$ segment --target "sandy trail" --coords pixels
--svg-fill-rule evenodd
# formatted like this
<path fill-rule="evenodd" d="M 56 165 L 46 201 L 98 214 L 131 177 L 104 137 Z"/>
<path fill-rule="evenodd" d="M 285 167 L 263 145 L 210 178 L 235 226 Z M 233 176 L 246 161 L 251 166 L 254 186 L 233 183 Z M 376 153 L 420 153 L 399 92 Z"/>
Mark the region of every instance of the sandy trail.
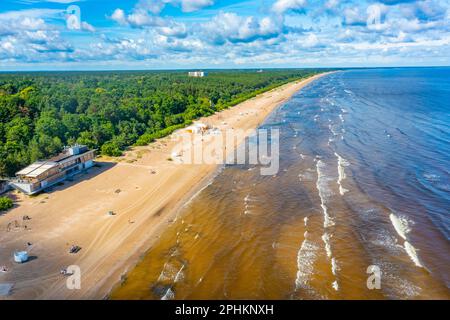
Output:
<path fill-rule="evenodd" d="M 29 197 L 16 193 L 18 206 L 0 217 L 0 266 L 8 266 L 8 272 L 0 274 L 0 283 L 11 283 L 15 286 L 7 299 L 101 299 L 106 297 L 114 285 L 118 283 L 127 270 L 132 267 L 172 221 L 183 204 L 207 183 L 218 169 L 218 165 L 181 165 L 168 160 L 176 142 L 169 136 L 147 146 L 134 148 L 118 159 L 96 159 L 101 166 L 91 169 L 88 173 L 77 176 L 74 180 L 36 197 Z M 199 120 L 221 130 L 230 128 L 247 130 L 255 128 L 262 123 L 269 113 L 303 87 L 321 75 L 290 83 L 246 101 L 232 108 Z M 81 270 L 81 290 L 69 290 L 66 286 L 66 278 L 60 274 L 60 270 L 70 265 L 78 265 Z M 32 260 L 20 265 L 13 262 L 12 255 L 14 250 L 28 250 Z M 75 254 L 67 253 L 72 244 L 82 246 L 81 252 Z M 18 220 L 19 227 L 7 232 L 7 224 Z M 23 215 L 28 215 L 32 220 L 22 221 Z M 115 212 L 115 217 L 106 213 L 111 210 Z"/>

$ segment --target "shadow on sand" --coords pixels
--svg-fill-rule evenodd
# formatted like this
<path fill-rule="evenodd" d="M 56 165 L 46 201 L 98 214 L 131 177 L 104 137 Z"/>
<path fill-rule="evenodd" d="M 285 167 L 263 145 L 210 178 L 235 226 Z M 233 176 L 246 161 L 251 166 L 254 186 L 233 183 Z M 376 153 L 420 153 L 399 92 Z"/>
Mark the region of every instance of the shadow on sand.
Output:
<path fill-rule="evenodd" d="M 44 190 L 35 196 L 46 194 L 50 194 L 54 192 L 61 191 L 69 188 L 79 183 L 84 181 L 89 180 L 97 176 L 110 169 L 116 165 L 116 163 L 110 162 L 96 162 L 94 166 L 91 168 L 65 180 Z"/>

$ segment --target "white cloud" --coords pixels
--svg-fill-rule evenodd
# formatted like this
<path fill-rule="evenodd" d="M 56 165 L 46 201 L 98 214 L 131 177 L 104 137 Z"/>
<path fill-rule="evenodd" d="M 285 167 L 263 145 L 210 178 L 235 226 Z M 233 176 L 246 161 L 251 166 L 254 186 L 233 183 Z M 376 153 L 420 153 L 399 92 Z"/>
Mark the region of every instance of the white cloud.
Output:
<path fill-rule="evenodd" d="M 117 8 L 110 17 L 111 19 L 115 21 L 121 25 L 125 25 L 128 23 L 127 20 L 125 13 L 122 9 Z"/>
<path fill-rule="evenodd" d="M 179 38 L 183 38 L 187 36 L 187 29 L 185 24 L 172 21 L 163 26 L 158 28 L 159 33 L 166 36 L 174 37 Z"/>
<path fill-rule="evenodd" d="M 319 45 L 319 41 L 317 36 L 314 34 L 310 34 L 304 39 L 303 44 L 304 47 L 309 48 L 317 47 Z"/>
<path fill-rule="evenodd" d="M 272 9 L 273 11 L 278 14 L 282 14 L 286 12 L 286 11 L 293 10 L 300 11 L 305 9 L 307 4 L 307 0 L 278 0 L 273 4 Z"/>
<path fill-rule="evenodd" d="M 206 7 L 210 6 L 214 4 L 214 0 L 181 0 L 181 6 L 183 11 L 186 12 L 191 12 L 199 10 L 205 7 Z"/>
<path fill-rule="evenodd" d="M 208 22 L 203 24 L 202 27 L 205 38 L 216 44 L 223 44 L 226 42 L 236 43 L 243 42 L 251 42 L 258 39 L 269 39 L 277 37 L 283 32 L 281 23 L 269 17 L 265 17 L 261 19 L 256 18 L 252 16 L 244 17 L 239 16 L 234 13 L 222 12 L 215 16 Z"/>
<path fill-rule="evenodd" d="M 147 11 L 153 14 L 159 14 L 168 4 L 181 7 L 183 12 L 191 12 L 199 10 L 214 4 L 214 0 L 141 0 L 135 5 L 135 10 L 140 10 Z"/>
<path fill-rule="evenodd" d="M 371 59 L 406 62 L 423 56 L 445 58 L 449 63 L 450 14 L 449 7 L 441 4 L 445 1 L 429 0 L 382 5 L 381 1 L 369 0 L 365 2 L 331 0 L 309 1 L 307 7 L 306 0 L 273 0 L 267 17 L 254 7 L 254 15 L 237 14 L 243 5 L 251 12 L 250 2 L 226 7 L 227 12 L 216 12 L 212 9 L 200 14 L 182 16 L 177 11 L 190 12 L 212 5 L 213 0 L 132 0 L 138 1 L 134 7 L 125 11 L 119 8 L 113 11 L 109 18 L 121 26 L 101 27 L 98 31 L 84 20 L 81 24 L 81 30 L 90 32 L 68 31 L 63 24 L 64 10 L 37 9 L 0 13 L 0 66 L 7 65 L 5 61 L 19 61 L 32 64 L 49 62 L 55 64 L 75 66 L 79 63 L 90 63 L 94 66 L 120 65 L 125 61 L 128 65 L 165 67 L 190 67 L 202 65 L 290 66 L 319 63 L 348 64 L 360 61 L 362 65 Z M 367 25 L 368 7 L 374 8 L 381 7 L 381 24 L 374 27 Z M 175 7 L 176 15 L 170 16 L 174 9 L 162 11 L 169 6 Z M 430 5 L 425 8 L 420 8 L 419 3 Z M 303 12 L 305 16 L 299 16 L 297 12 Z M 443 6 L 443 12 L 436 10 Z"/>
<path fill-rule="evenodd" d="M 131 25 L 135 27 L 157 26 L 161 23 L 162 19 L 158 16 L 150 15 L 147 12 L 143 11 L 136 11 L 127 16 L 127 22 Z"/>
<path fill-rule="evenodd" d="M 78 2 L 86 1 L 84 0 L 22 0 L 22 2 L 29 3 L 29 4 L 34 3 L 40 3 L 38 2 L 46 3 L 44 2 L 51 3 L 69 4 L 71 3 Z"/>
<path fill-rule="evenodd" d="M 27 9 L 25 10 L 9 11 L 0 13 L 0 22 L 6 21 L 26 19 L 27 18 L 31 19 L 40 18 L 54 18 L 61 17 L 65 10 L 53 9 Z"/>
<path fill-rule="evenodd" d="M 360 8 L 356 7 L 349 7 L 344 10 L 344 24 L 351 26 L 364 25 L 368 24 L 367 23 L 367 17 L 366 13 L 361 12 Z"/>
<path fill-rule="evenodd" d="M 93 26 L 85 21 L 82 21 L 81 24 L 81 29 L 87 31 L 91 32 L 95 32 L 96 30 Z"/>

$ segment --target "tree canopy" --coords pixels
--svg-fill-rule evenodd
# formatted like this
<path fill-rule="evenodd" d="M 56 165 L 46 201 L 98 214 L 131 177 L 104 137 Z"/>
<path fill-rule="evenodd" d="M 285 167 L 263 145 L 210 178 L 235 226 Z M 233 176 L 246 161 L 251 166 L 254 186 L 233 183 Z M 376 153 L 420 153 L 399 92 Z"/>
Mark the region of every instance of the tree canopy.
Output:
<path fill-rule="evenodd" d="M 186 72 L 177 71 L 105 72 L 60 72 L 6 73 L 0 74 L 0 176 L 11 176 L 21 168 L 38 159 L 44 159 L 61 151 L 64 146 L 79 143 L 98 150 L 105 155 L 119 156 L 127 146 L 147 144 L 155 139 L 162 137 L 202 116 L 206 116 L 229 107 L 282 84 L 309 76 L 320 70 L 289 69 L 279 70 L 273 69 L 259 73 L 253 70 L 210 71 L 207 77 L 201 78 L 188 77 Z"/>

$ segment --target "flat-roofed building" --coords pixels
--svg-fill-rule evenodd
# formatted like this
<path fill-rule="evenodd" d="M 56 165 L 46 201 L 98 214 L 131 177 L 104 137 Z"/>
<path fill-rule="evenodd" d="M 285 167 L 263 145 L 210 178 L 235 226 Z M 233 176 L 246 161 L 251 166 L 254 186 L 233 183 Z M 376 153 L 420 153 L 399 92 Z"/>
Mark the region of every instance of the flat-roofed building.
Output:
<path fill-rule="evenodd" d="M 204 77 L 208 74 L 206 72 L 202 71 L 192 71 L 188 73 L 188 76 L 191 77 Z"/>
<path fill-rule="evenodd" d="M 11 185 L 16 189 L 30 195 L 35 194 L 51 186 L 77 174 L 93 166 L 95 155 L 95 150 L 89 150 L 86 146 L 76 145 L 71 147 L 64 149 L 62 153 L 54 157 L 44 161 L 37 161 L 16 173 L 16 179 L 11 182 Z"/>

